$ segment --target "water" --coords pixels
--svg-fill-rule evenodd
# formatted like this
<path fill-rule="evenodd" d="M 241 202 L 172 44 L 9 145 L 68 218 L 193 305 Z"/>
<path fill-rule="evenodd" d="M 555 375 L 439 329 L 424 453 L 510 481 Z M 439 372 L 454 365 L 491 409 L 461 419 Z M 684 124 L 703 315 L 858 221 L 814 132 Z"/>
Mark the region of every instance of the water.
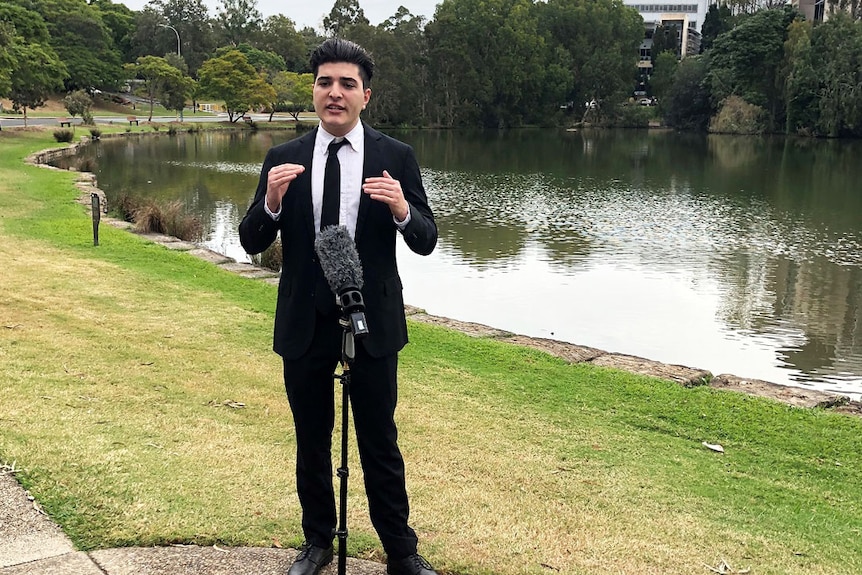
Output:
<path fill-rule="evenodd" d="M 576 132 L 527 130 L 504 133 L 419 131 L 396 134 L 415 147 L 441 234 L 437 251 L 424 259 L 401 248 L 400 267 L 405 285 L 405 301 L 437 315 L 481 323 L 527 335 L 543 337 L 725 373 L 862 397 L 862 172 L 858 164 L 862 143 L 768 138 L 681 135 L 667 132 L 626 131 Z M 85 152 L 96 158 L 98 182 L 110 197 L 121 190 L 183 201 L 208 224 L 207 246 L 242 261 L 246 260 L 235 231 L 256 186 L 260 164 L 268 147 L 292 135 L 288 133 L 212 133 L 131 138 L 97 144 Z"/>

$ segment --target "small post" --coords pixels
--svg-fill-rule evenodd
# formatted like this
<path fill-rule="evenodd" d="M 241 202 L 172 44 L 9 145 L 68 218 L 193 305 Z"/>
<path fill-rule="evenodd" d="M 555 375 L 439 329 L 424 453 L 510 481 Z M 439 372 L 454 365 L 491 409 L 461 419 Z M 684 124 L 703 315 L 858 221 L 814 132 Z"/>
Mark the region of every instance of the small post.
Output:
<path fill-rule="evenodd" d="M 91 193 L 91 206 L 93 225 L 94 246 L 99 246 L 99 226 L 101 209 L 100 206 L 100 199 L 97 193 Z"/>

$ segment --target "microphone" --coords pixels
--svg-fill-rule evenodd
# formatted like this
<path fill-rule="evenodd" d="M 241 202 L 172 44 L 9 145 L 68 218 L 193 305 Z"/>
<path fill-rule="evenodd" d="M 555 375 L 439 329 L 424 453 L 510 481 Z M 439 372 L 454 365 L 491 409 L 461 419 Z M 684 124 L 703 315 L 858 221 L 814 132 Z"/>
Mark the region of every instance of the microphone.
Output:
<path fill-rule="evenodd" d="M 325 279 L 334 294 L 345 318 L 349 320 L 353 336 L 360 337 L 369 334 L 364 312 L 365 306 L 360 290 L 363 284 L 363 273 L 357 249 L 345 226 L 325 226 L 317 236 L 314 245 Z"/>

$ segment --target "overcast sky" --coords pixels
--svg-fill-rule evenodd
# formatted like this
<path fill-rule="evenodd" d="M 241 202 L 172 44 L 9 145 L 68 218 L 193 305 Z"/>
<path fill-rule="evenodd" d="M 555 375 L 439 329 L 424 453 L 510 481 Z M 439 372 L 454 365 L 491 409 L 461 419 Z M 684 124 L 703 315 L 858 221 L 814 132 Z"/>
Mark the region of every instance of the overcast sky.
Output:
<path fill-rule="evenodd" d="M 317 29 L 321 28 L 323 18 L 330 12 L 335 0 L 258 0 L 258 10 L 266 17 L 277 14 L 282 14 L 292 19 L 297 25 L 298 29 L 309 26 Z M 359 0 L 359 4 L 372 25 L 378 24 L 395 14 L 399 6 L 405 6 L 412 14 L 425 17 L 427 23 L 433 17 L 437 3 L 443 0 Z M 149 0 L 118 0 L 133 10 L 140 10 L 147 4 Z M 211 16 L 215 15 L 219 6 L 219 0 L 203 0 L 204 5 L 209 9 Z"/>

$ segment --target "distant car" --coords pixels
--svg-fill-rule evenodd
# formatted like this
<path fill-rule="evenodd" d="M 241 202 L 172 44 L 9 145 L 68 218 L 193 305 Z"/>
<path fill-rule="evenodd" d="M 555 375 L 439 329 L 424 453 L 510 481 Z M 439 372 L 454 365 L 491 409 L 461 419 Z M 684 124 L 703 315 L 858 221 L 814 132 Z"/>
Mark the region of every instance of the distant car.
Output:
<path fill-rule="evenodd" d="M 655 104 L 654 99 L 648 98 L 642 98 L 639 100 L 639 104 L 643 106 L 651 106 Z"/>

